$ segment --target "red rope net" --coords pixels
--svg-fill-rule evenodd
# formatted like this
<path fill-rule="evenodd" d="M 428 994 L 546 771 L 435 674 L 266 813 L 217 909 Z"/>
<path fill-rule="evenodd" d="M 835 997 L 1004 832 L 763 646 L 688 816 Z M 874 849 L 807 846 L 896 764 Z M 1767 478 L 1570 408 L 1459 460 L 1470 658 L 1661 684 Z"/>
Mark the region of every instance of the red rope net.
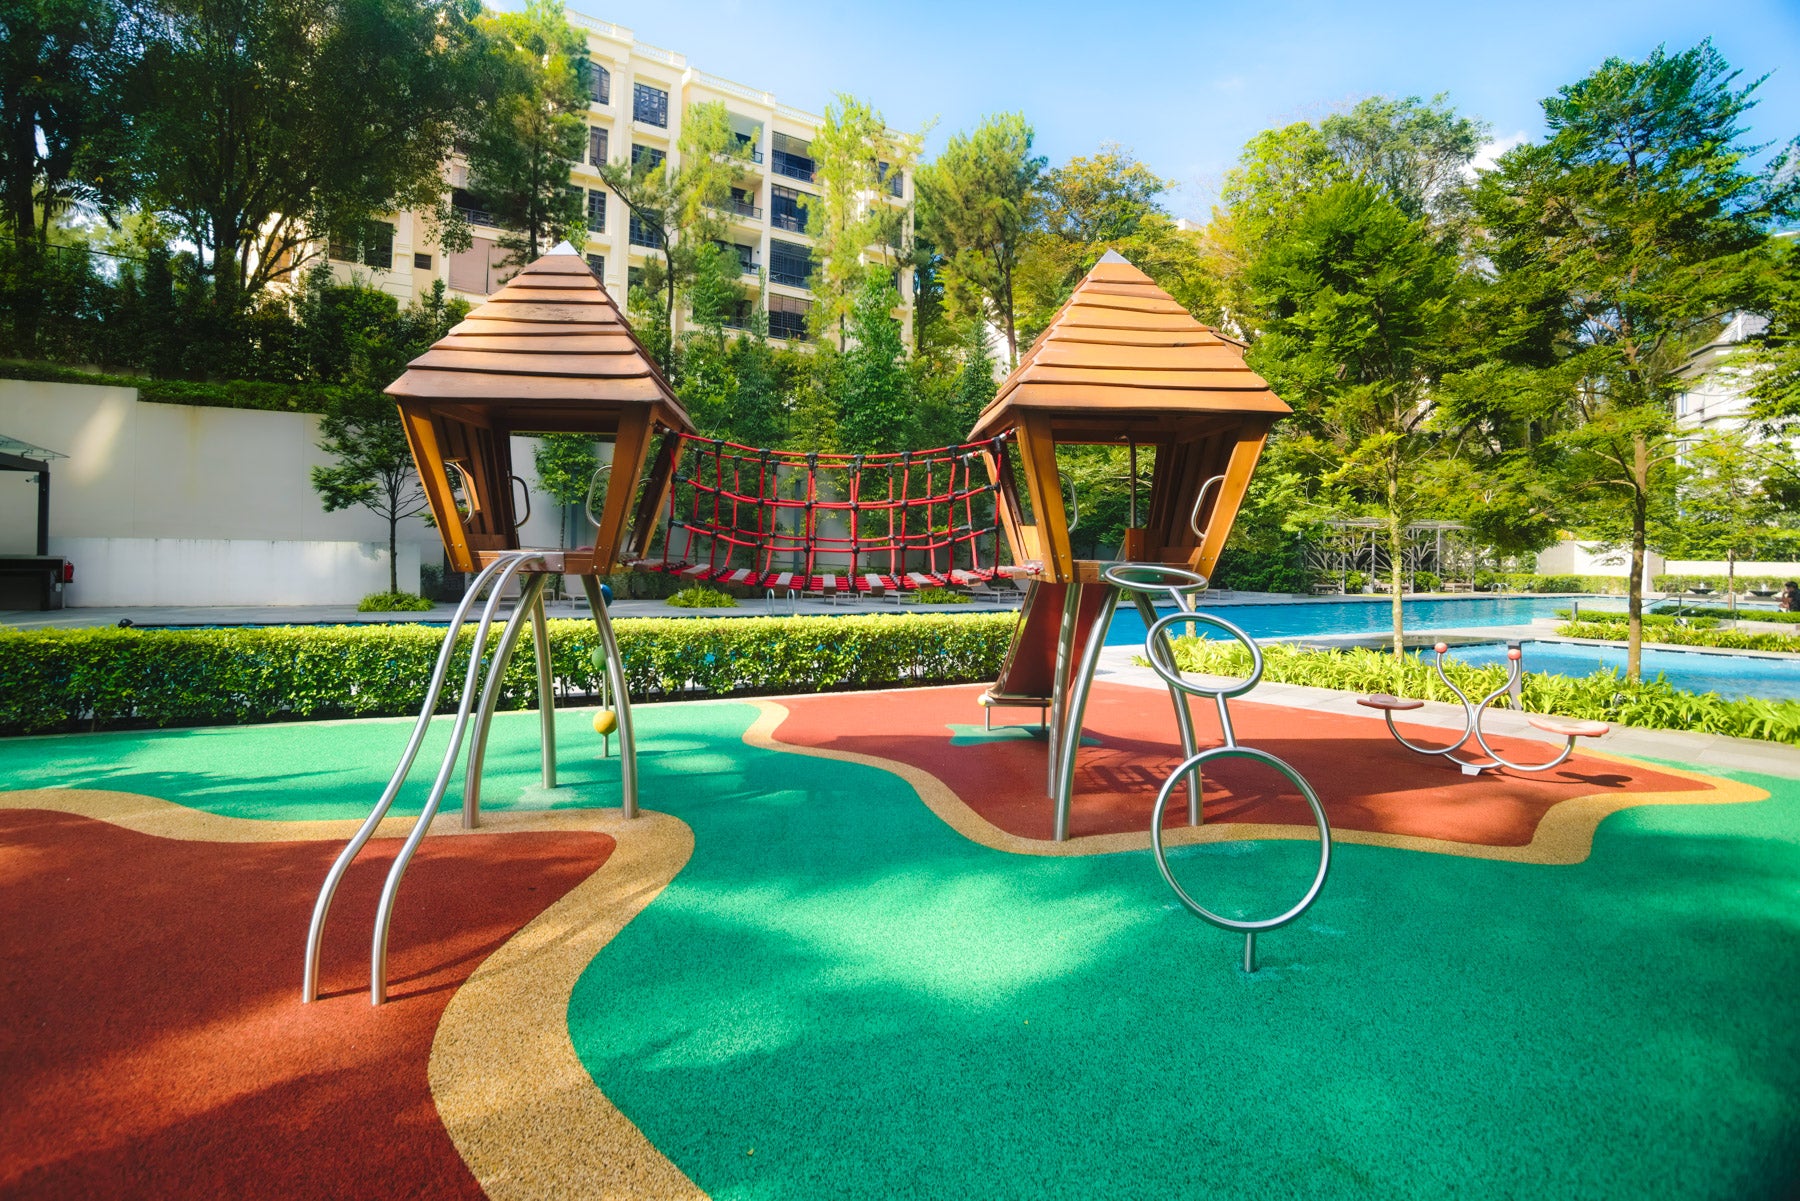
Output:
<path fill-rule="evenodd" d="M 982 582 L 995 576 L 999 561 L 999 530 L 995 515 L 996 486 L 989 481 L 982 454 L 997 443 L 964 444 L 920 451 L 862 455 L 770 450 L 684 434 L 682 451 L 664 515 L 661 555 L 635 565 L 696 580 L 820 592 L 890 590 Z"/>

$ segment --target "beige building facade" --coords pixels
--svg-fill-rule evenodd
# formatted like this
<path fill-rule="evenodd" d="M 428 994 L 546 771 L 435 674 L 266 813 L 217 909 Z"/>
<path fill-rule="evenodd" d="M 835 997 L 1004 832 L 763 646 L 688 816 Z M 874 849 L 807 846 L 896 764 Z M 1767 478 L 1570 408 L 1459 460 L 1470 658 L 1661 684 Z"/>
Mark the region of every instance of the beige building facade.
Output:
<path fill-rule="evenodd" d="M 638 41 L 628 28 L 570 11 L 568 21 L 586 37 L 591 69 L 586 141 L 582 160 L 571 164 L 570 185 L 582 192 L 588 211 L 587 255 L 611 295 L 624 300 L 635 272 L 659 253 L 616 195 L 603 185 L 597 166 L 649 155 L 679 167 L 682 117 L 690 104 L 722 102 L 741 145 L 749 152 L 725 207 L 726 245 L 741 261 L 745 317 L 764 287 L 772 339 L 801 341 L 810 307 L 813 240 L 805 234 L 807 201 L 820 195 L 810 146 L 823 118 L 779 102 L 774 94 L 695 69 L 682 54 Z M 342 277 L 356 276 L 408 303 L 442 280 L 452 293 L 478 302 L 510 276 L 498 243 L 500 232 L 468 187 L 467 167 L 455 160 L 447 168 L 452 202 L 468 221 L 473 239 L 471 250 L 444 255 L 427 222 L 415 213 L 390 217 L 391 245 L 378 236 L 358 254 L 347 247 L 333 247 L 329 256 Z M 864 201 L 912 207 L 914 180 L 908 169 L 887 175 L 880 195 Z M 905 336 L 911 342 L 912 269 L 901 267 L 898 279 Z"/>

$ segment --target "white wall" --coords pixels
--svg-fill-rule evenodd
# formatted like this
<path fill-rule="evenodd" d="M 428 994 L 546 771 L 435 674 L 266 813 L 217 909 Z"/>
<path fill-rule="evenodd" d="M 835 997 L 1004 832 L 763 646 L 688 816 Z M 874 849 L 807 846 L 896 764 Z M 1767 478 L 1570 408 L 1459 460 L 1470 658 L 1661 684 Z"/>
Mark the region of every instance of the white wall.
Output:
<path fill-rule="evenodd" d="M 1737 578 L 1771 577 L 1800 578 L 1800 562 L 1761 562 L 1740 560 L 1734 565 Z M 1729 572 L 1729 565 L 1725 560 L 1707 561 L 1691 561 L 1669 560 L 1666 566 L 1667 573 L 1682 575 L 1707 575 L 1726 576 Z"/>
<path fill-rule="evenodd" d="M 1546 574 L 1626 577 L 1629 573 L 1630 553 L 1629 548 L 1606 550 L 1602 544 L 1566 539 L 1538 554 L 1537 573 Z M 1646 556 L 1647 574 L 1654 575 L 1665 571 L 1662 556 L 1649 551 Z"/>
<path fill-rule="evenodd" d="M 317 416 L 141 402 L 132 388 L 0 380 L 0 432 L 69 456 L 52 462 L 51 552 L 68 555 L 77 570 L 70 605 L 345 604 L 387 586 L 387 522 L 361 507 L 327 514 L 310 482 L 311 467 L 331 462 L 318 448 Z M 0 473 L 0 553 L 29 553 L 34 550 L 35 486 L 24 473 Z M 558 506 L 536 491 L 532 439 L 513 439 L 514 468 L 532 491 L 532 516 L 520 533 L 527 545 L 558 546 Z M 400 587 L 417 589 L 420 564 L 443 561 L 438 534 L 417 517 L 400 523 Z"/>

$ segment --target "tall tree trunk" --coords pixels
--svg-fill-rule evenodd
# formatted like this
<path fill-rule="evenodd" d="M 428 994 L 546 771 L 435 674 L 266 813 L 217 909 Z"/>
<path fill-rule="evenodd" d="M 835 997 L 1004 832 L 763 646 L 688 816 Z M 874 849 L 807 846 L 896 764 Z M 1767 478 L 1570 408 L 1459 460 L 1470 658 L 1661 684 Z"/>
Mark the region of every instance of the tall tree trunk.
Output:
<path fill-rule="evenodd" d="M 1649 461 L 1647 440 L 1641 433 L 1633 438 L 1633 483 L 1632 534 L 1628 605 L 1627 679 L 1634 683 L 1641 680 L 1643 591 L 1647 544 L 1647 521 L 1649 501 Z"/>
<path fill-rule="evenodd" d="M 1403 563 L 1402 529 L 1397 501 L 1399 488 L 1397 476 L 1390 474 L 1388 485 L 1388 547 L 1390 558 L 1390 577 L 1393 650 L 1397 669 L 1404 660 Z"/>
<path fill-rule="evenodd" d="M 390 594 L 399 592 L 397 581 L 397 518 L 395 509 L 390 509 L 390 514 L 388 518 L 389 533 Z"/>

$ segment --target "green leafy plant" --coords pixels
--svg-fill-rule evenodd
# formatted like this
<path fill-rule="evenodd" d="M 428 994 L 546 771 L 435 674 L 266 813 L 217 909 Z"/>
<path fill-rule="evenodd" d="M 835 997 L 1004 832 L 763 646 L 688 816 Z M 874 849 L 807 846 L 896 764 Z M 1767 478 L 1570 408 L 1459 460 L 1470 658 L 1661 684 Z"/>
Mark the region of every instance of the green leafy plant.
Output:
<path fill-rule="evenodd" d="M 1419 571 L 1414 574 L 1414 589 L 1418 592 L 1435 592 L 1441 587 L 1441 580 L 1437 574 L 1426 571 Z"/>
<path fill-rule="evenodd" d="M 1632 683 L 1610 669 L 1580 679 L 1527 671 L 1522 700 L 1527 711 L 1651 728 L 1685 730 L 1800 744 L 1800 701 L 1723 698 L 1714 693 L 1696 694 L 1678 689 L 1661 678 Z M 1375 692 L 1454 703 L 1457 699 L 1442 682 L 1432 661 L 1412 655 L 1397 663 L 1390 653 L 1361 649 L 1316 652 L 1280 643 L 1263 646 L 1264 680 L 1360 692 Z M 1250 666 L 1248 653 L 1237 642 L 1177 639 L 1175 656 L 1184 670 L 1220 676 L 1247 675 Z M 1479 666 L 1446 662 L 1446 674 L 1467 694 L 1481 697 L 1499 686 L 1507 676 L 1501 664 Z"/>
<path fill-rule="evenodd" d="M 672 606 L 682 608 L 728 608 L 737 607 L 738 602 L 735 597 L 725 592 L 702 585 L 696 584 L 680 591 L 666 599 L 666 603 Z"/>
<path fill-rule="evenodd" d="M 370 594 L 362 598 L 357 607 L 359 612 L 423 612 L 433 608 L 433 601 L 405 591 L 384 591 Z"/>
<path fill-rule="evenodd" d="M 1645 624 L 1643 641 L 1650 643 L 1761 651 L 1800 652 L 1800 635 L 1783 633 L 1730 631 L 1713 628 L 1684 628 L 1672 621 Z M 1627 626 L 1625 621 L 1584 621 L 1558 626 L 1558 634 L 1569 637 L 1619 641 L 1624 639 Z"/>
<path fill-rule="evenodd" d="M 970 596 L 946 588 L 928 586 L 917 589 L 913 594 L 913 599 L 920 604 L 965 604 L 970 602 Z"/>

